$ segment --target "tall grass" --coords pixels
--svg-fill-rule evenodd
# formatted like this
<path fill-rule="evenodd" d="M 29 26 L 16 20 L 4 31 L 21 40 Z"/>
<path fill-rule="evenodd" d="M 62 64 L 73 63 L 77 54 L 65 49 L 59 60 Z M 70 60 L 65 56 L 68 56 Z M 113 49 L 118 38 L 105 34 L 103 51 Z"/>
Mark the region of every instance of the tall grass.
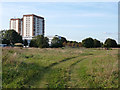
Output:
<path fill-rule="evenodd" d="M 70 48 L 66 49 L 56 48 L 51 49 L 51 48 L 44 49 L 34 48 L 3 48 L 2 51 L 3 51 L 2 60 L 3 74 L 2 72 L 3 78 L 3 88 L 117 88 L 118 86 L 118 61 L 117 57 L 118 53 L 117 50 L 106 50 L 90 49 Z"/>

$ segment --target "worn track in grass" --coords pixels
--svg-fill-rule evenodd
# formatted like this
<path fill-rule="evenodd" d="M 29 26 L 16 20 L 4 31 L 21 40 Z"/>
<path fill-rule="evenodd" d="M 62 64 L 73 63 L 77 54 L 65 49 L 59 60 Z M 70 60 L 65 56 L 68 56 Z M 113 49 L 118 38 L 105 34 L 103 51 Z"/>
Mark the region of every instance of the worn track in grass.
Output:
<path fill-rule="evenodd" d="M 53 63 L 50 65 L 44 68 L 46 69 L 50 68 L 56 65 L 69 60 L 79 57 L 80 56 L 75 56 L 77 57 L 70 57 L 62 60 L 58 62 Z"/>

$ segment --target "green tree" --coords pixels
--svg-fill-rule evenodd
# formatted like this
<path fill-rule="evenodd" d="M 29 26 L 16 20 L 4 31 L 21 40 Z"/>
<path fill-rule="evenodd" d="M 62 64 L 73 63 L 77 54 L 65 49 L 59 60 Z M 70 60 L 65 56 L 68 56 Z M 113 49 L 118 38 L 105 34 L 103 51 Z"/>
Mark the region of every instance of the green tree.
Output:
<path fill-rule="evenodd" d="M 5 33 L 2 34 L 2 42 L 3 44 L 14 45 L 16 43 L 23 43 L 22 38 L 23 37 L 14 30 L 7 30 L 3 32 Z"/>
<path fill-rule="evenodd" d="M 95 39 L 94 40 L 94 46 L 95 48 L 100 47 L 101 47 L 101 42 L 99 40 Z"/>
<path fill-rule="evenodd" d="M 67 38 L 61 37 L 56 37 L 56 36 L 52 39 L 51 43 L 51 47 L 55 47 L 56 48 L 65 46 L 63 44 L 63 43 L 68 41 L 65 39 Z"/>
<path fill-rule="evenodd" d="M 10 43 L 10 41 L 5 38 L 4 37 L 7 30 L 1 30 L 0 33 L 0 43 L 9 45 Z"/>
<path fill-rule="evenodd" d="M 36 39 L 36 41 L 37 47 L 42 48 L 43 48 L 44 42 L 44 36 L 43 35 L 39 35 L 35 37 Z"/>
<path fill-rule="evenodd" d="M 117 47 L 117 44 L 115 40 L 113 39 L 108 38 L 108 39 L 105 40 L 104 44 L 108 47 Z"/>
<path fill-rule="evenodd" d="M 117 44 L 117 47 L 120 48 L 120 44 Z"/>
<path fill-rule="evenodd" d="M 61 37 L 61 41 L 63 45 L 64 42 L 68 42 L 67 41 L 65 37 Z"/>
<path fill-rule="evenodd" d="M 53 47 L 57 48 L 61 46 L 60 39 L 58 37 L 54 37 L 51 42 L 51 47 Z"/>
<path fill-rule="evenodd" d="M 29 46 L 32 47 L 37 47 L 36 40 L 37 39 L 32 39 L 30 42 Z"/>
<path fill-rule="evenodd" d="M 2 40 L 7 30 L 1 30 L 0 33 L 0 39 Z"/>
<path fill-rule="evenodd" d="M 104 45 L 102 41 L 101 44 L 102 49 L 104 46 L 102 45 Z"/>
<path fill-rule="evenodd" d="M 82 45 L 87 48 L 91 48 L 94 47 L 94 40 L 91 38 L 87 38 L 83 40 L 82 41 Z"/>
<path fill-rule="evenodd" d="M 28 41 L 25 39 L 23 42 L 24 46 L 27 46 L 28 45 Z"/>
<path fill-rule="evenodd" d="M 46 48 L 50 47 L 49 46 L 49 42 L 48 44 L 49 40 L 47 37 L 44 37 L 44 43 L 43 44 L 45 45 L 42 45 Z"/>
<path fill-rule="evenodd" d="M 0 33 L 0 43 L 9 45 L 10 43 L 10 41 L 4 38 L 5 34 L 7 30 L 1 30 Z"/>
<path fill-rule="evenodd" d="M 29 46 L 32 47 L 34 47 L 45 48 L 49 47 L 49 43 L 48 45 L 49 39 L 48 38 L 43 36 L 44 35 L 39 35 L 35 37 L 31 40 L 31 41 Z"/>

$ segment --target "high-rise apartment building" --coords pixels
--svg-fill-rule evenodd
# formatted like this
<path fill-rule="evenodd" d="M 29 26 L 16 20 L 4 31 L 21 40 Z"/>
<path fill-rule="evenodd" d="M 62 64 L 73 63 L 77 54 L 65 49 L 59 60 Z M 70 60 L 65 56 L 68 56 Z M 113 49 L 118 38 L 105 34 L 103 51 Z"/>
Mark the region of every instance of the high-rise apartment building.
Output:
<path fill-rule="evenodd" d="M 22 35 L 22 22 L 23 24 L 22 19 L 19 18 L 15 19 L 11 18 L 13 19 L 10 19 L 10 29 L 13 29 L 21 35 Z"/>
<path fill-rule="evenodd" d="M 34 36 L 40 35 L 44 35 L 44 18 L 33 14 L 28 14 L 30 15 L 23 15 L 23 18 L 21 19 L 10 19 L 10 29 L 14 29 L 14 30 L 22 35 L 23 39 L 31 40 Z"/>
<path fill-rule="evenodd" d="M 31 38 L 34 36 L 40 35 L 44 35 L 44 18 L 33 14 L 29 15 L 23 15 L 23 34 L 22 32 L 23 37 L 27 39 L 28 37 Z"/>

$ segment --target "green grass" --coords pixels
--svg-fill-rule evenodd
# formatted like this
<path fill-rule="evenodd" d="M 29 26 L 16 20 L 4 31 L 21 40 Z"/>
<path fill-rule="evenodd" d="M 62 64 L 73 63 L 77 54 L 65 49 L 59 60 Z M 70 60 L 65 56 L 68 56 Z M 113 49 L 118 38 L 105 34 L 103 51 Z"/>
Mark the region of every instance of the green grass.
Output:
<path fill-rule="evenodd" d="M 54 49 L 54 48 L 43 49 L 33 48 L 21 48 L 23 49 L 17 48 L 3 48 L 2 51 L 2 65 L 3 71 L 2 69 L 3 83 L 2 81 L 3 88 L 118 88 L 118 49 L 107 50 L 101 49 L 93 49 L 73 48 L 63 48 L 65 49 L 58 48 Z"/>

